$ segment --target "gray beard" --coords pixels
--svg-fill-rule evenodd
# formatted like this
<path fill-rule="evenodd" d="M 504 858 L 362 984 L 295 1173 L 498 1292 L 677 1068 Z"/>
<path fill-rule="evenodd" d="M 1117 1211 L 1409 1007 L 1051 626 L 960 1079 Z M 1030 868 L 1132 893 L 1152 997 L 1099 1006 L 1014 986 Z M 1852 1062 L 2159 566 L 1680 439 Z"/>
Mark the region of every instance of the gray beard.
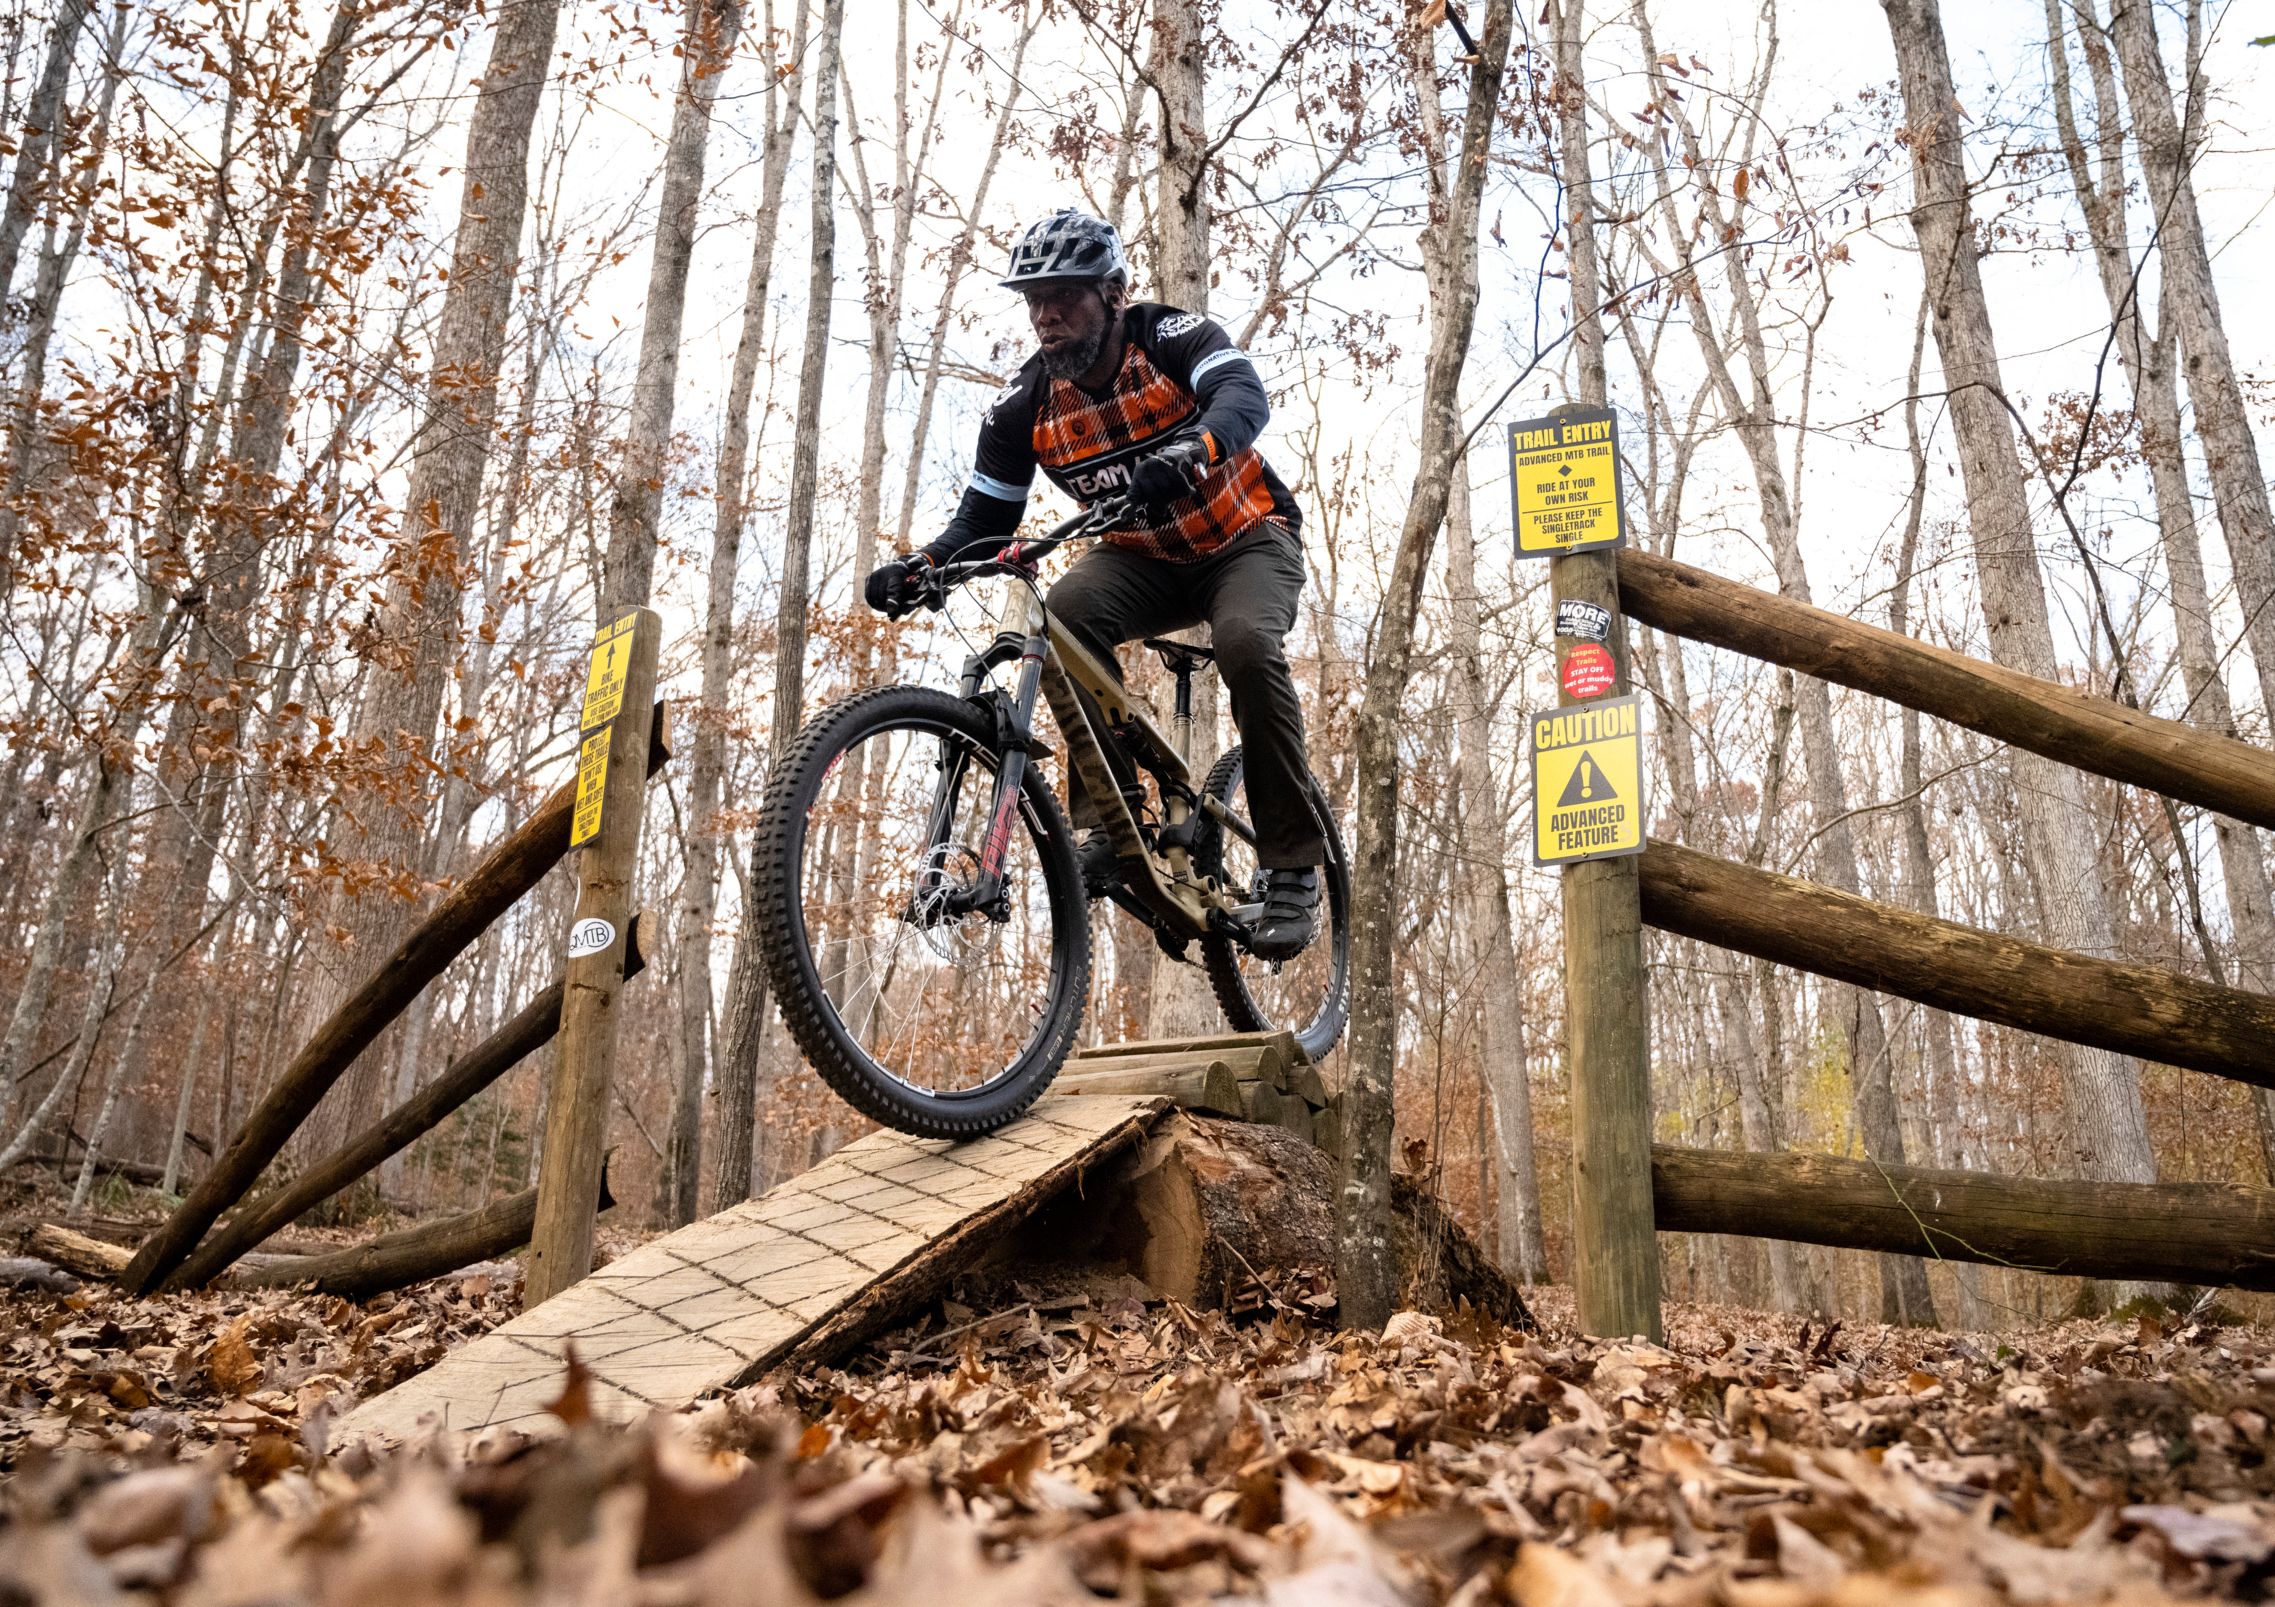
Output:
<path fill-rule="evenodd" d="M 1104 346 L 1107 330 L 1103 327 L 1087 340 L 1063 347 L 1055 354 L 1047 350 L 1041 353 L 1046 374 L 1053 379 L 1076 380 L 1096 363 Z"/>

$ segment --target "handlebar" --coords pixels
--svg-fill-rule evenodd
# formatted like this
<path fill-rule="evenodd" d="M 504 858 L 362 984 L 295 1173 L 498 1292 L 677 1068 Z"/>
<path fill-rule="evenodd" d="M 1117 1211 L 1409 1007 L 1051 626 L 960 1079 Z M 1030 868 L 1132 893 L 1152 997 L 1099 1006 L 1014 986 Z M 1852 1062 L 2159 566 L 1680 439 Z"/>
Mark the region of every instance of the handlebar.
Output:
<path fill-rule="evenodd" d="M 1069 541 L 1095 536 L 1136 522 L 1139 510 L 1127 494 L 1101 498 L 1040 537 L 1026 541 L 1015 541 L 990 558 L 955 562 L 938 566 L 926 578 L 930 581 L 924 601 L 937 606 L 953 588 L 985 573 L 1032 573 L 1039 561 Z"/>

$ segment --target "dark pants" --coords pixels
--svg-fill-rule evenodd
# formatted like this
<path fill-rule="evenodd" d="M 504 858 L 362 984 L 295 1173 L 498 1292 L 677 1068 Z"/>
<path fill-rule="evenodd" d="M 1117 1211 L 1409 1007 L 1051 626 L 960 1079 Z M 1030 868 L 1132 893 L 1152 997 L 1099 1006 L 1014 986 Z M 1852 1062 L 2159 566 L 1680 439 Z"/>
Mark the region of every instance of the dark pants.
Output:
<path fill-rule="evenodd" d="M 1091 547 L 1052 588 L 1047 599 L 1052 613 L 1101 659 L 1112 665 L 1116 644 L 1207 624 L 1243 747 L 1249 814 L 1257 835 L 1257 860 L 1265 869 L 1310 867 L 1324 862 L 1324 842 L 1311 806 L 1302 711 L 1282 642 L 1293 626 L 1307 574 L 1298 537 L 1268 519 L 1210 557 L 1183 563 L 1150 558 L 1104 542 Z M 1076 786 L 1077 823 L 1094 824 Z"/>

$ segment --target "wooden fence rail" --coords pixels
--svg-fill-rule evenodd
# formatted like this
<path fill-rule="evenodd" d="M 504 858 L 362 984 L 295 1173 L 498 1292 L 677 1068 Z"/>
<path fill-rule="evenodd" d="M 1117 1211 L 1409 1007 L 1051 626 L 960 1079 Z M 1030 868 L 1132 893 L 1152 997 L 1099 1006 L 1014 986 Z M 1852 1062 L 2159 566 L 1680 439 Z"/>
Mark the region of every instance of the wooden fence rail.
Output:
<path fill-rule="evenodd" d="M 120 1281 L 129 1292 L 146 1295 L 179 1268 L 218 1218 L 245 1195 L 349 1066 L 449 963 L 542 878 L 568 850 L 575 783 L 562 786 L 440 901 L 315 1032 L 179 1208 L 139 1247 Z M 662 707 L 656 706 L 646 769 L 652 776 L 668 756 Z"/>
<path fill-rule="evenodd" d="M 1653 839 L 1641 857 L 1642 918 L 1659 929 L 1965 1015 L 2263 1087 L 2275 1087 L 2275 999 L 2152 967 L 2090 957 L 1907 911 Z"/>
<path fill-rule="evenodd" d="M 2214 1184 L 2140 1184 L 2024 1179 L 1795 1153 L 1747 1153 L 1655 1146 L 1651 1158 L 1658 1230 L 1766 1237 L 1861 1250 L 2015 1267 L 2044 1274 L 2275 1290 L 2275 1188 Z"/>
<path fill-rule="evenodd" d="M 2275 756 L 2263 749 L 1982 661 L 1732 581 L 1678 562 L 1628 548 L 1619 555 L 1620 599 L 1626 613 L 1660 630 L 1774 663 L 1891 700 L 2043 756 L 2275 830 Z"/>
<path fill-rule="evenodd" d="M 434 1128 L 555 1036 L 560 1023 L 564 984 L 557 980 L 484 1040 L 384 1118 L 285 1185 L 252 1199 L 228 1215 L 167 1281 L 169 1287 L 204 1286 L 275 1232 L 362 1178 Z M 638 945 L 640 923 L 636 917 L 628 939 L 624 974 L 627 980 L 643 971 L 645 962 Z"/>

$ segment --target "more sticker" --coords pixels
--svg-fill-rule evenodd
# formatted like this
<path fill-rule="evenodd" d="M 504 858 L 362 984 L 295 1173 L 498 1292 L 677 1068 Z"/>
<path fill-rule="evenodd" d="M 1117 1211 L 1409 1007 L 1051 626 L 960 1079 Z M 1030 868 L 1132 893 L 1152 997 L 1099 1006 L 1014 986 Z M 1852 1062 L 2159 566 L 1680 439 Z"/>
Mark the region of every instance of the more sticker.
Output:
<path fill-rule="evenodd" d="M 1562 864 L 1639 853 L 1644 846 L 1640 743 L 1640 697 L 1633 695 L 1531 715 L 1535 864 Z"/>
<path fill-rule="evenodd" d="M 1584 600 L 1567 598 L 1559 601 L 1556 606 L 1554 631 L 1557 636 L 1597 642 L 1608 642 L 1613 615 L 1607 608 Z"/>

